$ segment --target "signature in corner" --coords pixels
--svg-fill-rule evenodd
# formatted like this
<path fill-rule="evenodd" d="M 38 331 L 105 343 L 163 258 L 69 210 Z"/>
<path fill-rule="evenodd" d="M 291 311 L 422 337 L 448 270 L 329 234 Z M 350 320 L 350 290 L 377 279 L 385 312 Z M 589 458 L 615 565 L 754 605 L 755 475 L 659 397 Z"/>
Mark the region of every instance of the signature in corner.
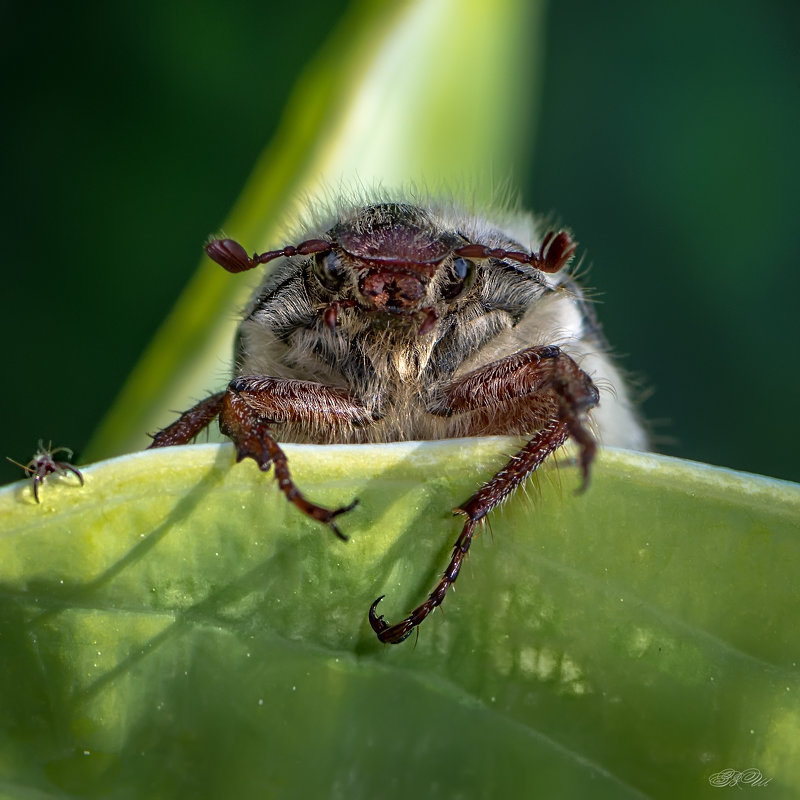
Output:
<path fill-rule="evenodd" d="M 755 768 L 750 768 L 743 771 L 731 769 L 726 769 L 713 774 L 709 778 L 709 783 L 714 787 L 737 786 L 747 785 L 754 786 L 765 786 L 769 784 L 772 779 L 766 778 L 762 775 L 761 771 Z"/>

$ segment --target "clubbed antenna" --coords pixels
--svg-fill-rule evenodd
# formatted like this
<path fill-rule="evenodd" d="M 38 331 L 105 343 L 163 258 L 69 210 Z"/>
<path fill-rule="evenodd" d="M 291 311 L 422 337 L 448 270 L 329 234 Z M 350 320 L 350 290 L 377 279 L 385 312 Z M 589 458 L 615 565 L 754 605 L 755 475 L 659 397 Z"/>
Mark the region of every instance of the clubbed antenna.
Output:
<path fill-rule="evenodd" d="M 205 251 L 210 258 L 231 273 L 236 273 L 246 271 L 279 257 L 290 257 L 296 255 L 307 255 L 329 251 L 331 247 L 330 242 L 318 239 L 307 240 L 296 246 L 290 245 L 278 250 L 269 251 L 249 257 L 243 246 L 234 240 L 230 239 L 214 239 L 205 246 Z"/>
<path fill-rule="evenodd" d="M 557 233 L 551 230 L 545 236 L 538 252 L 534 253 L 528 253 L 517 251 L 511 251 L 501 248 L 491 248 L 484 245 L 474 244 L 466 245 L 455 250 L 454 254 L 468 258 L 488 258 L 507 259 L 521 263 L 528 264 L 546 273 L 556 273 L 567 264 L 574 254 L 577 246 L 568 233 L 564 231 Z"/>

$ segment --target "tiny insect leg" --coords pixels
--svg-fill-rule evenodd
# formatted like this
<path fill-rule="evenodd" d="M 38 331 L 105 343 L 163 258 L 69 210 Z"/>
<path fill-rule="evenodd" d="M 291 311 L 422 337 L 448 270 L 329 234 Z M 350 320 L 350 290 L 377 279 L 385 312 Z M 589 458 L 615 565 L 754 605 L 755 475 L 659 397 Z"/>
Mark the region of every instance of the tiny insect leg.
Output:
<path fill-rule="evenodd" d="M 66 475 L 67 471 L 73 474 L 78 478 L 81 486 L 84 486 L 84 478 L 80 470 L 68 463 L 63 461 L 52 461 L 51 465 L 47 465 L 44 469 L 40 468 L 33 477 L 33 492 L 36 502 L 40 502 L 38 491 L 38 487 L 43 484 L 48 474 Z"/>
<path fill-rule="evenodd" d="M 342 393 L 319 384 L 307 382 L 260 377 L 234 379 L 225 395 L 220 416 L 220 430 L 231 438 L 237 450 L 237 461 L 250 457 L 266 472 L 272 464 L 279 488 L 298 509 L 312 518 L 328 525 L 340 539 L 347 539 L 333 520 L 351 509 L 357 504 L 357 499 L 346 506 L 331 510 L 310 502 L 297 488 L 291 476 L 286 455 L 271 434 L 269 425 L 278 419 L 282 421 L 303 419 L 307 421 L 317 418 L 326 421 L 328 425 L 348 420 L 356 424 L 365 424 L 372 421 L 372 416 Z"/>
<path fill-rule="evenodd" d="M 479 524 L 487 514 L 513 492 L 552 453 L 572 436 L 581 448 L 580 461 L 585 488 L 596 447 L 594 439 L 583 420 L 586 411 L 597 404 L 597 391 L 590 379 L 571 358 L 554 346 L 528 349 L 469 374 L 450 387 L 446 401 L 433 408 L 434 413 L 474 412 L 474 421 L 482 433 L 504 432 L 493 427 L 486 412 L 501 409 L 510 415 L 516 411 L 522 421 L 527 421 L 526 411 L 536 417 L 544 413 L 544 423 L 530 441 L 510 459 L 507 465 L 455 511 L 468 517 L 455 544 L 452 557 L 440 580 L 426 600 L 398 623 L 391 625 L 375 613 L 380 597 L 372 605 L 369 611 L 369 624 L 382 642 L 401 643 L 442 601 L 457 578 Z"/>

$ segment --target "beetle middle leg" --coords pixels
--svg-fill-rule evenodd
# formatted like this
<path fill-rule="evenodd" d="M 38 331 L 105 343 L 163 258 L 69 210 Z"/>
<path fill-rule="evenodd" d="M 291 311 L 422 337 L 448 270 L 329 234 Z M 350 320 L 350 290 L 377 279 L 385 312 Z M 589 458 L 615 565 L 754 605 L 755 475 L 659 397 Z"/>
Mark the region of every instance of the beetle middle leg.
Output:
<path fill-rule="evenodd" d="M 400 643 L 437 607 L 442 604 L 448 590 L 456 580 L 475 534 L 482 520 L 532 474 L 547 457 L 572 437 L 581 449 L 579 458 L 585 489 L 596 448 L 594 437 L 585 424 L 585 414 L 598 403 L 598 392 L 590 378 L 571 358 L 556 347 L 536 347 L 527 349 L 474 371 L 454 382 L 431 407 L 431 412 L 440 415 L 469 414 L 470 435 L 518 433 L 520 428 L 537 431 L 524 447 L 518 451 L 502 469 L 455 511 L 467 518 L 455 544 L 450 562 L 428 598 L 400 622 L 392 625 L 375 613 L 382 596 L 374 602 L 369 611 L 369 623 L 380 640 L 389 643 Z"/>

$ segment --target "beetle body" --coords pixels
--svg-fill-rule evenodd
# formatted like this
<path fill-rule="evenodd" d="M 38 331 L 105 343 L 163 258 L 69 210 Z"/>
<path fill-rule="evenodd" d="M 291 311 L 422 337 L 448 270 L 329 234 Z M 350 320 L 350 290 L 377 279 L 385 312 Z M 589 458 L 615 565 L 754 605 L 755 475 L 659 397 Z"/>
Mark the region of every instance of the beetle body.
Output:
<path fill-rule="evenodd" d="M 153 447 L 189 442 L 217 416 L 223 433 L 234 441 L 238 459 L 253 458 L 264 471 L 272 467 L 280 489 L 299 510 L 324 523 L 345 539 L 335 520 L 355 503 L 331 511 L 310 501 L 296 488 L 279 442 L 360 443 L 499 435 L 524 436 L 527 442 L 506 466 L 456 510 L 466 518 L 448 566 L 428 598 L 400 622 L 390 626 L 372 605 L 369 622 L 381 641 L 396 643 L 406 638 L 444 599 L 485 516 L 516 489 L 549 456 L 570 438 L 578 445 L 578 463 L 586 486 L 598 438 L 606 444 L 643 450 L 647 444 L 622 378 L 611 360 L 588 301 L 566 268 L 576 248 L 567 231 L 539 233 L 531 216 L 503 213 L 492 221 L 449 204 L 382 199 L 365 203 L 342 203 L 321 212 L 298 233 L 297 244 L 251 256 L 233 239 L 214 239 L 205 247 L 210 257 L 232 273 L 273 262 L 244 315 L 237 337 L 234 377 L 226 389 L 208 397 L 154 437 Z"/>

